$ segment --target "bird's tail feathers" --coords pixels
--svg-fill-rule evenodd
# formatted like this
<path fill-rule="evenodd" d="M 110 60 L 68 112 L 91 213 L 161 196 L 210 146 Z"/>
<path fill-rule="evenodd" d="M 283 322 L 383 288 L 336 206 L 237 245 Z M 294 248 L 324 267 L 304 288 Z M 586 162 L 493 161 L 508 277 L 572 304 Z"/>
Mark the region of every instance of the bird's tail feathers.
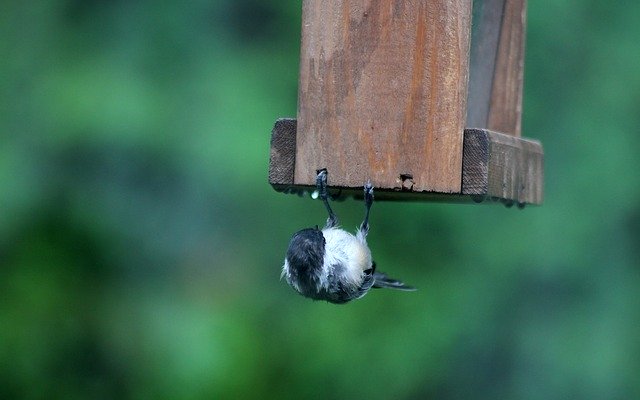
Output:
<path fill-rule="evenodd" d="M 395 279 L 389 278 L 385 273 L 375 271 L 373 275 L 374 281 L 373 288 L 386 288 L 407 291 L 415 291 L 416 288 L 406 285 L 401 281 Z"/>

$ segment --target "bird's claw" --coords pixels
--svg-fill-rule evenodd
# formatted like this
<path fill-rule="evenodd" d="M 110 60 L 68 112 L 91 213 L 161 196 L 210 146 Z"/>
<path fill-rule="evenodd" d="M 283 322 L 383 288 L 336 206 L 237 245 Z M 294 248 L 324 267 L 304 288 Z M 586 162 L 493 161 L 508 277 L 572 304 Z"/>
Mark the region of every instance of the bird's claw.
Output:
<path fill-rule="evenodd" d="M 316 185 L 318 193 L 321 199 L 323 199 L 323 200 L 328 198 L 327 183 L 327 172 L 326 168 L 321 169 L 317 170 Z"/>
<path fill-rule="evenodd" d="M 367 182 L 364 186 L 364 196 L 365 204 L 369 207 L 373 202 L 374 196 L 373 191 L 374 193 L 374 188 L 371 182 L 372 181 L 367 181 Z"/>

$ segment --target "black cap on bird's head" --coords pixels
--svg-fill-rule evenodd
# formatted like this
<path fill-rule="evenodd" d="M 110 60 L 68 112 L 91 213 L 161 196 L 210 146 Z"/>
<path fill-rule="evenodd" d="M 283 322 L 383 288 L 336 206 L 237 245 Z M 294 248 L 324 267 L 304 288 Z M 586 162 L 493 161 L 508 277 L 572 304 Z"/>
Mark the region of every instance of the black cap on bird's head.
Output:
<path fill-rule="evenodd" d="M 305 280 L 314 275 L 322 269 L 325 249 L 325 239 L 321 230 L 316 227 L 301 230 L 295 233 L 290 242 L 286 255 L 286 259 L 289 265 L 289 271 L 293 279 L 297 281 Z"/>

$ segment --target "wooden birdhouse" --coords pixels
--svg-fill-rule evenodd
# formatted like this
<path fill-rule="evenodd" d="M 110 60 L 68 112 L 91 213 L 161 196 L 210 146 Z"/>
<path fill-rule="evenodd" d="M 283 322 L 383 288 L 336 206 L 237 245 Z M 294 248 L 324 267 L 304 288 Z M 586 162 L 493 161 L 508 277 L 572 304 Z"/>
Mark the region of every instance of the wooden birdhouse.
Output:
<path fill-rule="evenodd" d="M 507 204 L 538 204 L 542 203 L 543 153 L 540 142 L 521 137 L 526 0 L 417 0 L 403 1 L 337 0 L 331 1 L 303 0 L 301 45 L 297 119 L 278 119 L 272 131 L 269 183 L 278 191 L 299 192 L 314 189 L 317 169 L 326 168 L 329 173 L 329 185 L 344 195 L 360 195 L 364 182 L 370 180 L 376 188 L 376 199 L 465 201 L 499 200 Z"/>

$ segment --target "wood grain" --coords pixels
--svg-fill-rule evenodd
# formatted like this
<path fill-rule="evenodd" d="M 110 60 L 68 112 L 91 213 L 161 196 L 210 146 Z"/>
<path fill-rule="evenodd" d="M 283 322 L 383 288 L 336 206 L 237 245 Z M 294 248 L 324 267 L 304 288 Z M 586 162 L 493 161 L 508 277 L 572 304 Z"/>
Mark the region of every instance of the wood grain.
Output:
<path fill-rule="evenodd" d="M 463 131 L 465 124 L 469 53 L 471 2 L 467 0 L 444 1 L 409 0 L 400 2 L 377 0 L 340 0 L 330 1 L 304 0 L 298 105 L 298 130 L 294 182 L 300 185 L 313 185 L 316 169 L 328 167 L 330 186 L 355 187 L 370 179 L 376 187 L 403 188 L 402 175 L 413 177 L 412 190 L 446 193 L 461 193 Z"/>
<path fill-rule="evenodd" d="M 271 138 L 269 170 L 268 178 L 271 185 L 292 185 L 294 177 L 296 150 L 296 139 L 297 123 L 296 119 L 283 118 L 276 121 L 272 130 Z"/>
<path fill-rule="evenodd" d="M 538 141 L 520 138 L 500 133 L 482 129 L 466 129 L 465 134 L 463 165 L 463 194 L 477 196 L 476 198 L 490 198 L 515 202 L 521 204 L 541 204 L 543 199 L 543 153 L 542 146 Z"/>
<path fill-rule="evenodd" d="M 488 129 L 517 136 L 521 136 L 521 123 L 523 88 L 525 38 L 526 18 L 526 0 L 505 0 L 498 50 L 496 61 L 487 127 Z"/>

